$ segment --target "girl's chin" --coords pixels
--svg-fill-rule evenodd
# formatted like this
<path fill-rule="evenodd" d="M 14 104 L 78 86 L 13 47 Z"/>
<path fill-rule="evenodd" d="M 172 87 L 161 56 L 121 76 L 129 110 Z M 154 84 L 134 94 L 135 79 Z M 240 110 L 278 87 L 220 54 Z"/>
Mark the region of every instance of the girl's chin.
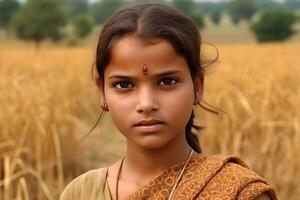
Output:
<path fill-rule="evenodd" d="M 139 147 L 144 149 L 147 150 L 153 150 L 162 148 L 170 142 L 166 139 L 168 138 L 164 138 L 157 136 L 145 136 L 142 138 L 137 139 L 139 140 L 135 140 L 135 142 Z"/>

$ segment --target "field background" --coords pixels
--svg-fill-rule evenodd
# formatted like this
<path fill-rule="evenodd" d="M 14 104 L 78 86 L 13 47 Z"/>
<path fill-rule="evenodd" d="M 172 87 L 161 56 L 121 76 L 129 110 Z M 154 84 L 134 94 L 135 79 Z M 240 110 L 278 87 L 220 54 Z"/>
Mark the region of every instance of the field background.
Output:
<path fill-rule="evenodd" d="M 37 50 L 33 44 L 19 41 L 0 32 L 0 199 L 57 199 L 66 184 L 75 177 L 89 169 L 107 166 L 121 157 L 124 151 L 124 140 L 113 125 L 110 116 L 106 113 L 93 133 L 84 138 L 95 123 L 100 113 L 99 96 L 89 74 L 93 63 L 99 27 L 80 46 L 70 48 L 63 43 L 55 44 L 47 41 Z M 219 49 L 220 60 L 209 68 L 205 81 L 204 101 L 227 112 L 230 117 L 226 115 L 215 116 L 199 108 L 195 108 L 197 113 L 196 124 L 208 127 L 200 135 L 201 144 L 205 153 L 231 154 L 240 156 L 256 171 L 273 185 L 281 199 L 299 200 L 300 190 L 300 85 L 300 55 L 300 33 L 284 43 L 271 43 L 260 45 L 256 44 L 253 36 L 247 29 L 247 24 L 243 23 L 237 27 L 232 26 L 225 17 L 221 26 L 216 27 L 211 24 L 203 31 L 203 38 L 206 43 L 203 47 L 203 56 L 214 57 L 216 51 L 207 44 L 212 43 Z"/>

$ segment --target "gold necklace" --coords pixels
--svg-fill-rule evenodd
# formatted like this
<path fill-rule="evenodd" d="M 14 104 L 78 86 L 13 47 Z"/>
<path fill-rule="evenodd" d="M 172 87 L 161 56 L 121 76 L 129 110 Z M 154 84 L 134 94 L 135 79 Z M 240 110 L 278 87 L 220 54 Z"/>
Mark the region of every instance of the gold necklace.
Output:
<path fill-rule="evenodd" d="M 172 188 L 171 192 L 169 196 L 168 200 L 171 200 L 175 191 L 176 187 L 177 189 L 178 184 L 180 181 L 186 168 L 193 153 L 194 152 L 192 148 L 191 148 L 189 156 L 186 161 L 184 166 L 179 175 L 179 176 L 176 181 Z M 116 185 L 116 192 L 115 190 L 116 196 L 116 200 L 119 200 L 118 195 L 118 185 L 120 176 L 120 172 L 125 158 L 126 156 L 126 155 L 122 158 L 119 169 L 118 170 Z"/>
<path fill-rule="evenodd" d="M 180 174 L 175 183 L 173 187 L 169 196 L 168 200 L 171 200 L 175 191 L 176 188 L 178 184 L 181 179 L 186 168 L 188 163 L 189 163 L 189 161 L 193 153 L 194 152 L 192 148 L 191 148 L 189 156 L 185 163 L 184 167 L 183 168 L 180 173 Z"/>

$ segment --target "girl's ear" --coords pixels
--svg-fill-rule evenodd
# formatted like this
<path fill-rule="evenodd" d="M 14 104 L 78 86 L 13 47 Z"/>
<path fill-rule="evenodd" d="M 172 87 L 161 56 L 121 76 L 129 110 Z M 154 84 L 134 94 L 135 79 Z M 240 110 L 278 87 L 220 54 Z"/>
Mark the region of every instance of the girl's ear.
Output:
<path fill-rule="evenodd" d="M 196 94 L 195 99 L 199 100 L 197 101 L 200 102 L 203 96 L 204 82 L 204 78 L 203 73 L 199 73 L 199 75 L 197 75 L 194 83 L 195 94 L 195 96 Z"/>

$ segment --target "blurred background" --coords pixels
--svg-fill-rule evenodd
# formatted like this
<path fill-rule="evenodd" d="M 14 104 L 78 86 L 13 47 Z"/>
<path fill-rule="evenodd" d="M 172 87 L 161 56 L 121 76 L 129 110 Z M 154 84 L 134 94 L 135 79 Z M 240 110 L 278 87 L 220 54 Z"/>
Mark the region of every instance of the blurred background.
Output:
<path fill-rule="evenodd" d="M 217 116 L 195 106 L 196 124 L 207 127 L 199 135 L 203 152 L 209 154 L 231 154 L 240 156 L 259 174 L 265 178 L 276 190 L 281 199 L 297 200 L 300 194 L 300 75 L 300 12 L 300 0 L 186 0 L 152 1 L 117 0 L 0 0 L 0 199 L 7 200 L 15 199 L 46 200 L 57 199 L 66 184 L 80 174 L 90 169 L 107 166 L 121 157 L 125 149 L 124 139 L 114 126 L 108 113 L 101 117 L 98 125 L 90 135 L 86 134 L 93 128 L 101 111 L 99 96 L 96 87 L 91 78 L 91 69 L 94 62 L 98 35 L 105 20 L 118 9 L 127 5 L 145 2 L 159 2 L 173 5 L 193 18 L 197 24 L 203 40 L 201 56 L 205 59 L 213 59 L 217 54 L 214 46 L 218 49 L 220 56 L 218 61 L 208 67 L 205 83 L 204 99 L 208 104 L 227 112 Z"/>

